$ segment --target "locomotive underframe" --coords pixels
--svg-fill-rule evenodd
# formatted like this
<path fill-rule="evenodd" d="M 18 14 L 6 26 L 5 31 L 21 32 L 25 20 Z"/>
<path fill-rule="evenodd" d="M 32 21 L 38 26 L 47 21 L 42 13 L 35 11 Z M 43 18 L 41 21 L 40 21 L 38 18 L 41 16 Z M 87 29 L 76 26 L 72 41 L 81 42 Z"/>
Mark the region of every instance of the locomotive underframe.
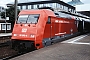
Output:
<path fill-rule="evenodd" d="M 13 49 L 20 52 L 25 51 L 30 51 L 35 49 L 34 41 L 26 40 L 12 40 L 12 46 L 11 44 L 12 49 Z"/>
<path fill-rule="evenodd" d="M 56 36 L 52 38 L 47 38 L 43 39 L 43 43 L 44 47 L 47 46 L 52 45 L 52 44 L 60 42 L 65 40 L 76 36 L 80 34 L 80 32 L 78 32 L 71 34 L 67 34 L 59 36 Z"/>

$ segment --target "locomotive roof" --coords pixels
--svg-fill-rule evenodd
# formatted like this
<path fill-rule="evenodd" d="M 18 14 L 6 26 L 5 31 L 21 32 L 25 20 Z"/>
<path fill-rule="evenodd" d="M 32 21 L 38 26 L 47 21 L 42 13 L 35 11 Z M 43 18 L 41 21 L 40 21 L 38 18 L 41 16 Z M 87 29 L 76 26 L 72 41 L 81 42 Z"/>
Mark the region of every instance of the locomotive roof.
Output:
<path fill-rule="evenodd" d="M 38 14 L 42 14 L 42 12 L 44 12 L 48 15 L 46 16 L 55 16 L 55 15 L 53 11 L 49 9 L 35 9 L 37 10 L 33 9 L 31 10 L 22 10 L 19 14 L 19 15 L 22 14 L 31 14 L 29 13 L 33 14 L 31 13 Z"/>

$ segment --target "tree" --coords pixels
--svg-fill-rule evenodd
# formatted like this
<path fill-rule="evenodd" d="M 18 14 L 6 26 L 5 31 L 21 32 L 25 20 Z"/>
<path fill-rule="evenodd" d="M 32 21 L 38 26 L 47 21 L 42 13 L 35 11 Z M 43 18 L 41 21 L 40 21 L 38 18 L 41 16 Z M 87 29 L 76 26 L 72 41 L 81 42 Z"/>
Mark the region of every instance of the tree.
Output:
<path fill-rule="evenodd" d="M 6 10 L 6 17 L 9 17 L 10 22 L 15 22 L 15 8 L 16 7 L 12 6 L 7 9 Z M 5 12 L 2 12 L 1 15 L 2 18 L 5 18 Z M 20 12 L 19 8 L 18 11 L 17 9 L 18 13 Z"/>
<path fill-rule="evenodd" d="M 2 19 L 3 17 L 5 20 L 5 12 L 1 12 L 0 14 Z"/>

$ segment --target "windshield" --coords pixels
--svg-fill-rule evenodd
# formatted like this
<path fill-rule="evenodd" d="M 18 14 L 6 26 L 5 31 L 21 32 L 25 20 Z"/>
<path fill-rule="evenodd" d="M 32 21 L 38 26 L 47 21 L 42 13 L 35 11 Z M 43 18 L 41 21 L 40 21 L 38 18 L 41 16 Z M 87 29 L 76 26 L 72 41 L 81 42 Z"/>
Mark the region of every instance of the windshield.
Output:
<path fill-rule="evenodd" d="M 39 14 L 31 14 L 29 15 L 20 15 L 18 19 L 17 23 L 37 23 L 38 22 Z"/>

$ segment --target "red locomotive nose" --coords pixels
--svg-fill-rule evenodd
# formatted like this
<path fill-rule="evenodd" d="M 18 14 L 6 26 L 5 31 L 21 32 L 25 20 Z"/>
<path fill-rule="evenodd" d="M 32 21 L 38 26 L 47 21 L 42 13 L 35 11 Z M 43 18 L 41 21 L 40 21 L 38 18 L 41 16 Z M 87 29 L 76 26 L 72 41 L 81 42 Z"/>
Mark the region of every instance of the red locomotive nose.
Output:
<path fill-rule="evenodd" d="M 28 40 L 35 40 L 36 30 L 37 30 L 35 26 L 35 24 L 30 24 L 32 25 L 28 24 L 16 24 L 19 26 L 14 26 L 15 29 L 13 30 L 13 34 L 12 38 L 15 39 Z M 22 26 L 21 27 L 21 25 L 22 25 Z M 17 29 L 17 30 L 16 31 L 16 29 Z"/>

